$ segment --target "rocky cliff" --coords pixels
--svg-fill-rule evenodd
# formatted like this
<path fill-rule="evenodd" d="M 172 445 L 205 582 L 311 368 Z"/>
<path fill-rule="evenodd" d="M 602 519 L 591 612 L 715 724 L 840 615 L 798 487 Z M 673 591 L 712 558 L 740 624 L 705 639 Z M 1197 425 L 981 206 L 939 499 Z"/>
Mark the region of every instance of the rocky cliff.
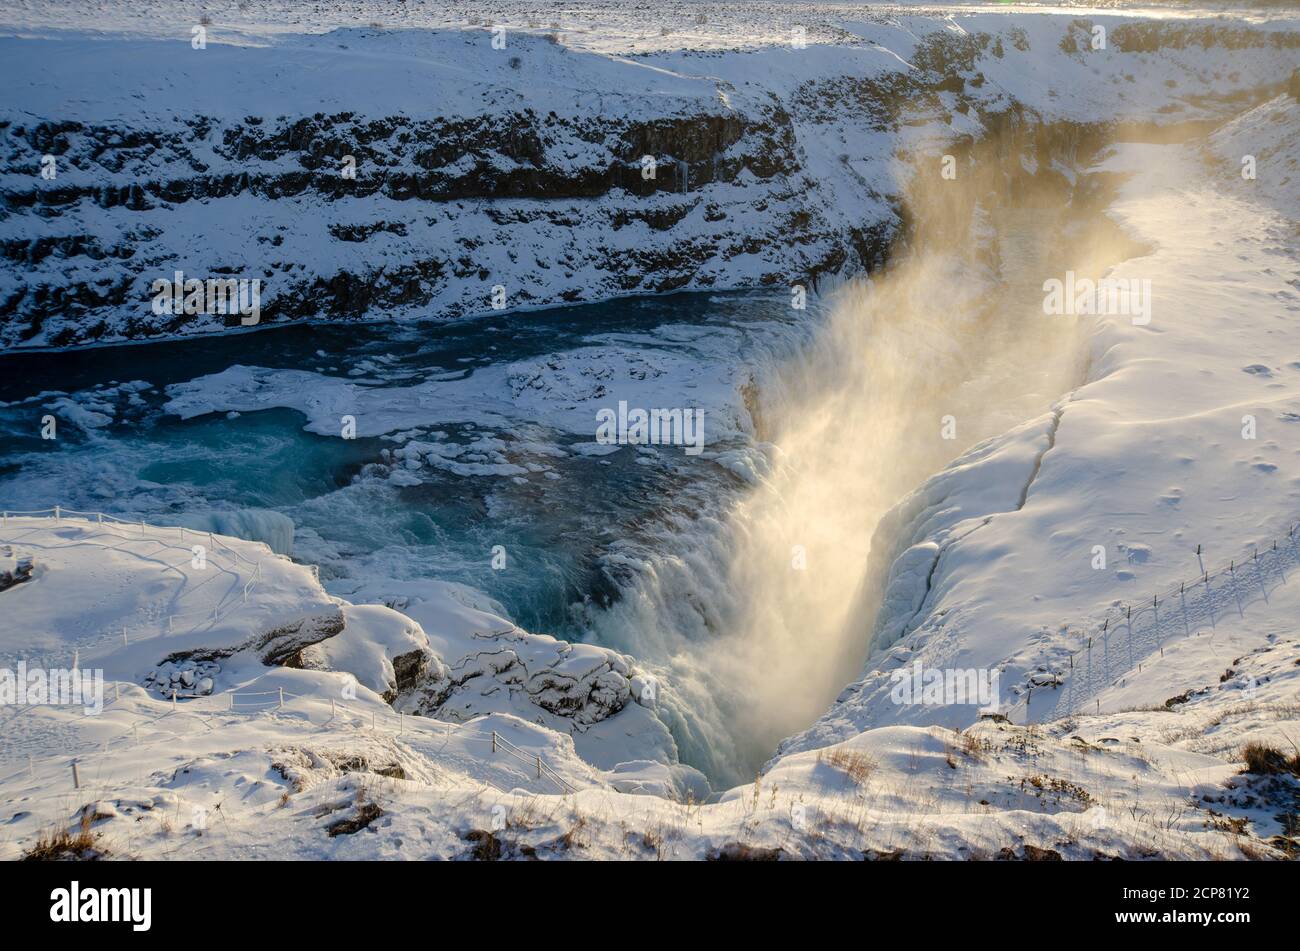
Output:
<path fill-rule="evenodd" d="M 512 34 L 500 50 L 487 29 L 433 32 L 357 29 L 279 37 L 260 46 L 222 45 L 218 31 L 202 50 L 179 38 L 98 42 L 65 38 L 2 39 L 6 104 L 0 112 L 0 347 L 63 347 L 248 327 L 248 314 L 154 306 L 157 280 L 232 278 L 260 282 L 259 323 L 451 317 L 676 290 L 818 283 L 823 274 L 852 274 L 881 263 L 902 222 L 898 153 L 949 152 L 1013 116 L 1062 115 L 1096 123 L 1209 119 L 1229 100 L 1287 78 L 1299 35 L 1281 24 L 1253 27 L 1195 20 L 1161 23 L 1035 16 L 1021 25 L 999 16 L 968 16 L 958 22 L 913 18 L 898 24 L 860 24 L 821 44 L 622 56 L 574 47 L 539 31 Z M 49 62 L 62 64 L 57 93 L 45 79 Z M 1100 23 L 1108 29 L 1103 48 L 1093 48 Z"/>

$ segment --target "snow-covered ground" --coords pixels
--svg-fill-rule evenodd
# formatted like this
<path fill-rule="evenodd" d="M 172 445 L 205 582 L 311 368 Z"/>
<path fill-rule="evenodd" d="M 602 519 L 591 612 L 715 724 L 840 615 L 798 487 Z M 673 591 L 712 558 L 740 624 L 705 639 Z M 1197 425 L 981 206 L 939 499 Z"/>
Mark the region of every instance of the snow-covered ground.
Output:
<path fill-rule="evenodd" d="M 463 586 L 434 581 L 374 585 L 354 592 L 355 605 L 326 594 L 312 571 L 260 544 L 181 528 L 164 529 L 94 516 L 70 517 L 48 513 L 44 517 L 6 516 L 3 535 L 13 558 L 31 558 L 32 576 L 9 590 L 4 662 L 11 671 L 26 657 L 29 666 L 99 669 L 110 682 L 130 684 L 137 699 L 171 700 L 173 692 L 200 708 L 236 710 L 246 703 L 261 711 L 281 689 L 307 703 L 326 704 L 332 699 L 392 718 L 392 710 L 462 722 L 498 714 L 524 718 L 575 738 L 586 761 L 612 766 L 639 759 L 670 765 L 673 744 L 662 724 L 634 699 L 643 693 L 632 659 L 598 647 L 570 644 L 522 631 L 492 612 L 494 605 Z M 18 712 L 5 730 L 2 759 L 20 762 L 36 729 L 46 743 L 55 728 L 42 709 Z M 688 768 L 656 769 L 655 773 L 693 782 Z M 73 730 L 68 751 L 79 743 Z"/>
<path fill-rule="evenodd" d="M 704 858 L 727 854 L 803 858 L 884 857 L 1159 857 L 1232 858 L 1269 856 L 1297 790 L 1285 776 L 1241 776 L 1237 753 L 1248 740 L 1277 744 L 1299 712 L 1300 639 L 1231 629 L 1178 644 L 1188 676 L 1152 684 L 1134 710 L 1058 719 L 1033 727 L 987 719 L 960 731 L 941 727 L 881 726 L 814 750 L 782 756 L 759 780 L 702 805 L 663 763 L 627 761 L 604 771 L 590 765 L 592 742 L 634 744 L 655 729 L 635 702 L 593 725 L 593 704 L 627 693 L 629 666 L 615 657 L 572 647 L 547 663 L 548 639 L 498 629 L 500 620 L 432 587 L 401 606 L 421 621 L 381 606 L 355 606 L 325 597 L 309 572 L 252 543 L 227 538 L 215 550 L 262 567 L 246 601 L 201 587 L 177 532 L 66 519 L 9 517 L 3 541 L 34 558 L 34 576 L 4 593 L 6 610 L 26 631 L 42 625 L 44 661 L 106 671 L 103 713 L 35 703 L 6 710 L 0 760 L 5 818 L 0 854 L 16 858 L 52 827 L 89 828 L 99 852 L 114 857 L 207 858 Z M 396 691 L 400 709 L 447 687 L 450 674 L 475 678 L 452 688 L 450 719 L 396 715 L 382 694 Z M 1295 583 L 1274 588 L 1271 608 L 1276 618 L 1294 618 L 1300 599 Z M 161 619 L 176 604 L 228 612 L 217 623 Z M 215 660 L 159 659 L 195 645 L 224 646 Z M 213 587 L 243 591 L 222 577 L 213 557 Z M 1152 697 L 1178 690 L 1178 700 L 1167 708 Z M 187 676 L 200 662 L 212 683 Z M 411 681 L 412 652 L 425 658 Z M 288 620 L 323 619 L 315 628 Z"/>
<path fill-rule="evenodd" d="M 591 254 L 627 194 L 454 200 L 422 225 L 426 200 L 252 194 L 230 179 L 252 166 L 277 189 L 302 166 L 276 139 L 302 117 L 384 100 L 380 110 L 346 117 L 348 132 L 394 114 L 446 120 L 449 101 L 482 118 L 508 102 L 568 121 L 530 171 L 595 168 L 620 149 L 584 154 L 582 129 L 642 134 L 665 116 L 725 138 L 737 114 L 745 131 L 702 162 L 757 142 L 788 165 L 759 177 L 742 160 L 700 190 L 649 194 L 663 213 L 685 194 L 691 206 L 662 232 L 643 218 L 612 261 L 641 243 L 764 240 L 731 256 L 711 244 L 680 286 L 778 284 L 821 265 L 845 278 L 871 257 L 829 263 L 850 233 L 892 222 L 907 168 L 968 134 L 980 138 L 1001 109 L 1116 139 L 1092 168 L 1025 168 L 1116 188 L 1107 213 L 1131 243 L 1109 278 L 1150 284 L 1149 321 L 1126 313 L 1076 317 L 1087 341 L 1084 380 L 1046 412 L 976 445 L 915 489 L 879 521 L 853 613 L 867 665 L 817 721 L 784 741 L 756 779 L 716 793 L 681 758 L 660 710 L 662 670 L 621 652 L 524 631 L 484 594 L 449 581 L 357 577 L 323 588 L 315 571 L 268 546 L 212 532 L 255 534 L 286 550 L 293 533 L 273 513 L 183 527 L 121 522 L 92 513 L 6 514 L 0 527 L 0 671 L 57 668 L 104 672 L 103 706 L 7 701 L 0 709 L 0 858 L 19 858 L 53 829 L 87 830 L 102 855 L 149 858 L 1271 858 L 1295 856 L 1300 792 L 1295 763 L 1245 772 L 1247 743 L 1294 755 L 1300 740 L 1300 279 L 1298 253 L 1300 104 L 1278 88 L 1297 63 L 1290 16 L 1086 14 L 1113 27 L 1109 50 L 1088 52 L 1081 11 L 873 10 L 818 5 L 809 50 L 785 48 L 786 21 L 755 19 L 753 3 L 735 5 L 749 32 L 699 22 L 700 43 L 658 35 L 643 55 L 636 16 L 551 44 L 544 22 L 517 44 L 520 66 L 466 52 L 490 34 L 341 27 L 354 12 L 303 24 L 289 4 L 258 9 L 256 25 L 213 11 L 213 46 L 191 52 L 185 16 L 151 6 L 112 20 L 112 39 L 62 33 L 85 17 L 18 5 L 5 11 L 6 139 L 8 297 L 118 277 L 130 291 L 153 263 L 180 261 L 186 271 L 276 260 L 326 282 L 338 267 L 412 260 L 413 246 L 462 240 L 473 256 L 437 299 L 411 297 L 411 317 L 466 313 L 499 273 L 538 274 L 541 261 L 511 259 L 568 241 L 573 285 L 601 298 L 618 292 Z M 502 407 L 579 435 L 597 405 L 593 366 L 650 401 L 700 367 L 664 352 L 650 368 L 611 344 L 478 374 L 470 387 L 434 377 L 373 391 L 323 373 L 239 365 L 168 387 L 168 411 L 182 418 L 290 407 L 323 435 L 356 406 L 368 436 L 433 426 Z M 9 308 L 7 346 L 220 330 L 205 321 L 163 327 L 77 293 L 74 308 L 30 334 L 32 307 Z M 996 704 L 899 702 L 895 672 L 912 669 L 997 675 Z M 12 132 L 60 117 L 83 125 L 60 141 L 77 161 L 56 181 L 75 192 L 55 215 L 27 201 L 45 133 Z M 733 438 L 756 429 L 735 368 L 715 361 L 693 386 Z M 185 181 L 196 171 L 232 186 L 225 194 L 138 207 L 131 185 Z M 55 411 L 88 432 L 107 425 L 119 403 L 54 394 Z M 121 161 L 99 161 L 107 138 L 142 127 L 187 129 L 187 145 L 127 143 Z M 118 237 L 137 224 L 140 271 L 85 252 L 84 236 Z M 887 117 L 862 111 L 896 75 L 928 74 Z M 392 470 L 459 464 L 419 438 L 405 441 Z M 413 27 L 454 26 L 376 3 L 373 19 Z M 773 233 L 820 240 L 818 254 L 793 262 Z M 541 277 L 531 304 L 561 301 L 570 284 Z M 774 481 L 741 453 L 728 458 L 757 490 Z M 43 80 L 40 63 L 57 54 L 71 66 L 63 86 Z M 509 220 L 530 202 L 547 206 L 541 232 Z M 370 231 L 362 242 L 322 236 L 340 220 Z M 265 111 L 260 88 L 274 75 L 283 119 Z M 523 477 L 481 445 L 491 475 Z M 255 248 L 259 220 L 284 240 Z M 946 412 L 967 425 L 958 387 Z M 710 203 L 729 210 L 726 226 L 709 221 Z M 146 384 L 114 390 L 125 406 Z M 32 296 L 57 312 L 68 298 Z M 593 90 L 619 88 L 617 107 Z M 454 168 L 442 182 L 473 184 Z"/>

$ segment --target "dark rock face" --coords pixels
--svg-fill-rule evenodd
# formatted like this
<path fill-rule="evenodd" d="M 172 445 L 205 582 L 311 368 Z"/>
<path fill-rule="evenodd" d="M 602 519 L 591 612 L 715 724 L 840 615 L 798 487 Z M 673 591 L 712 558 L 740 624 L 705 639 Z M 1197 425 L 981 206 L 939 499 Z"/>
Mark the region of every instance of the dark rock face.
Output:
<path fill-rule="evenodd" d="M 31 172 L 48 153 L 69 169 L 133 178 L 125 185 L 66 185 L 29 174 L 31 185 L 2 193 L 8 216 L 67 221 L 108 217 L 117 232 L 0 237 L 0 258 L 26 278 L 0 300 L 0 344 L 70 346 L 109 340 L 168 336 L 197 326 L 215 330 L 239 326 L 239 314 L 157 314 L 152 311 L 151 281 L 171 276 L 177 259 L 189 258 L 204 229 L 175 223 L 211 214 L 217 220 L 252 199 L 261 213 L 248 228 L 241 262 L 204 254 L 212 263 L 185 277 L 240 276 L 264 282 L 261 323 L 369 318 L 418 310 L 443 318 L 490 310 L 492 287 L 501 284 L 509 307 L 597 299 L 630 292 L 659 292 L 718 280 L 701 274 L 703 264 L 753 252 L 753 244 L 728 229 L 728 208 L 751 197 L 740 188 L 710 206 L 716 227 L 681 238 L 672 233 L 714 185 L 797 176 L 801 170 L 787 116 L 774 108 L 754 118 L 731 113 L 701 113 L 635 121 L 624 119 L 574 120 L 524 111 L 501 117 L 416 122 L 400 116 L 364 118 L 348 113 L 276 120 L 255 116 L 223 129 L 203 118 L 185 121 L 180 134 L 58 121 L 0 126 L 9 144 L 1 168 Z M 845 235 L 821 234 L 810 217 L 780 242 L 810 248 L 791 257 L 790 273 L 826 269 L 844 258 Z M 357 245 L 357 263 L 333 268 L 317 266 L 315 249 Z M 346 155 L 357 163 L 354 179 L 341 173 Z M 631 230 L 655 238 L 609 241 Z M 643 175 L 642 156 L 655 157 L 653 173 Z M 782 201 L 796 202 L 794 189 L 781 185 Z M 368 220 L 351 220 L 359 208 L 374 209 Z M 491 260 L 506 246 L 509 266 Z"/>
<path fill-rule="evenodd" d="M 161 664 L 210 663 L 225 659 L 244 651 L 255 652 L 263 664 L 301 669 L 303 665 L 303 651 L 309 647 L 335 636 L 343 631 L 346 622 L 341 610 L 321 615 L 307 615 L 281 626 L 264 632 L 243 643 L 223 648 L 203 648 L 171 653 L 162 658 Z"/>
<path fill-rule="evenodd" d="M 31 579 L 34 568 L 34 563 L 31 556 L 15 556 L 10 546 L 0 546 L 0 592 Z"/>
<path fill-rule="evenodd" d="M 844 275 L 881 266 L 903 222 L 897 187 L 886 170 L 895 132 L 919 125 L 986 128 L 1018 105 L 984 73 L 1031 54 L 1027 32 L 1011 26 L 998 34 L 936 31 L 918 38 L 908 67 L 864 74 L 832 68 L 785 87 L 704 79 L 717 95 L 656 97 L 621 90 L 609 108 L 541 112 L 497 84 L 503 106 L 475 114 L 425 118 L 346 109 L 305 115 L 212 116 L 172 113 L 97 124 L 15 108 L 0 113 L 0 268 L 0 347 L 70 346 L 240 327 L 240 313 L 155 311 L 152 284 L 182 268 L 190 279 L 226 277 L 261 281 L 260 324 L 392 318 L 437 318 L 675 290 L 816 284 L 823 275 Z M 1109 44 L 1135 61 L 1174 49 L 1290 50 L 1299 42 L 1294 32 L 1162 22 L 1116 24 Z M 1090 20 L 1065 21 L 1059 56 L 1088 56 Z M 58 169 L 50 179 L 39 174 L 48 157 Z"/>
<path fill-rule="evenodd" d="M 304 617 L 292 623 L 268 632 L 257 638 L 251 648 L 259 652 L 262 662 L 270 666 L 283 666 L 293 668 L 305 667 L 303 652 L 311 646 L 333 637 L 342 632 L 345 622 L 343 614 L 339 611 L 331 614 Z"/>

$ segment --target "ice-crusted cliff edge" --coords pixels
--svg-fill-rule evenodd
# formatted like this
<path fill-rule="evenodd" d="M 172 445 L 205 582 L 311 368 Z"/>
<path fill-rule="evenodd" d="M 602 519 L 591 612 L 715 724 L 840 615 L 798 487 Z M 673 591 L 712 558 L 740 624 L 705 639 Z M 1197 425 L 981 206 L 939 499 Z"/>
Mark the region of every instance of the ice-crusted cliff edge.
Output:
<path fill-rule="evenodd" d="M 980 135 L 1009 114 L 1108 125 L 1117 117 L 1169 123 L 1218 115 L 1225 101 L 1286 77 L 1299 36 L 1285 21 L 1252 25 L 1214 18 L 1151 22 L 1120 15 L 1086 19 L 1055 15 L 960 14 L 944 19 L 909 17 L 813 32 L 806 47 L 763 45 L 639 54 L 584 47 L 581 35 L 559 40 L 542 29 L 513 31 L 499 51 L 489 29 L 428 30 L 340 29 L 323 34 L 245 33 L 211 26 L 207 48 L 192 49 L 188 27 L 162 16 L 148 37 L 85 38 L 34 29 L 0 40 L 0 70 L 7 92 L 0 114 L 0 256 L 0 347 L 54 347 L 238 329 L 241 315 L 154 313 L 152 282 L 174 276 L 261 280 L 261 325 L 303 320 L 437 318 L 674 290 L 817 283 L 822 275 L 855 273 L 880 263 L 900 225 L 898 154 Z M 1092 49 L 1094 25 L 1106 29 L 1105 49 Z"/>

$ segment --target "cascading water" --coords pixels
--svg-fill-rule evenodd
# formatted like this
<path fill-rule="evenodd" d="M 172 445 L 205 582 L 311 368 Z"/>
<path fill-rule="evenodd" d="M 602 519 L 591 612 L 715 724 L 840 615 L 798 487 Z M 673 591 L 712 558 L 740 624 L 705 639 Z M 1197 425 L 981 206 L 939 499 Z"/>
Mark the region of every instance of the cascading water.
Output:
<path fill-rule="evenodd" d="M 597 641 L 624 649 L 661 670 L 660 711 L 673 730 L 683 760 L 703 770 L 715 784 L 748 781 L 782 738 L 809 725 L 863 668 L 874 619 L 873 591 L 859 595 L 871 546 L 890 542 L 872 535 L 882 516 L 920 482 L 972 445 L 1044 412 L 1080 380 L 1085 362 L 1081 335 L 1073 318 L 1043 316 L 1041 282 L 1063 269 L 1067 246 L 1070 266 L 1110 264 L 1104 223 L 1078 229 L 1066 179 L 1025 175 L 1019 154 L 1000 158 L 990 146 L 968 162 L 972 183 L 915 175 L 908 192 L 918 229 L 904 258 L 876 277 L 851 283 L 824 304 L 812 343 L 796 359 L 764 368 L 756 416 L 760 423 L 756 485 L 722 513 L 674 527 L 631 577 L 620 580 L 620 596 L 607 610 L 589 610 L 585 622 Z M 1015 186 L 1015 213 L 999 201 Z"/>

